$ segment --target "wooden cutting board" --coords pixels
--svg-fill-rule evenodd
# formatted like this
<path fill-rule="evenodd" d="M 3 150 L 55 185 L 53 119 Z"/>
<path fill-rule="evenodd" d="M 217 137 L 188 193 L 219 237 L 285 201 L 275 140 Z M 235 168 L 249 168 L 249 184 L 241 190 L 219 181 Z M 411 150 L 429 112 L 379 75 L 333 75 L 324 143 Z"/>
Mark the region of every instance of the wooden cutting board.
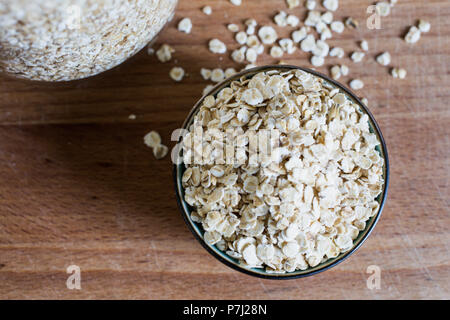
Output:
<path fill-rule="evenodd" d="M 244 0 L 242 7 L 235 7 L 225 0 L 215 1 L 181 0 L 174 19 L 161 34 L 154 47 L 169 42 L 176 50 L 173 61 L 162 65 L 144 50 L 121 66 L 99 76 L 69 83 L 47 84 L 0 78 L 0 252 L 0 298 L 64 299 L 93 298 L 123 299 L 127 298 L 160 299 L 347 299 L 450 298 L 449 206 L 450 124 L 450 2 L 446 0 L 400 0 L 388 17 L 382 18 L 382 30 L 369 30 L 366 26 L 366 9 L 373 1 L 350 0 L 342 1 L 335 20 L 350 16 L 361 22 L 357 31 L 348 30 L 328 41 L 330 45 L 343 47 L 348 54 L 358 49 L 357 41 L 365 38 L 369 43 L 370 51 L 362 63 L 354 64 L 347 56 L 342 61 L 330 57 L 319 70 L 327 74 L 331 64 L 344 63 L 350 67 L 350 76 L 340 79 L 345 83 L 358 76 L 366 84 L 360 95 L 366 97 L 386 139 L 391 163 L 391 180 L 388 200 L 381 219 L 369 239 L 352 257 L 329 271 L 304 279 L 285 281 L 262 280 L 242 274 L 223 265 L 205 251 L 186 227 L 175 202 L 170 159 L 155 160 L 150 149 L 143 144 L 143 136 L 151 130 L 159 130 L 165 143 L 171 146 L 170 133 L 180 126 L 206 84 L 199 74 L 200 67 L 238 67 L 224 54 L 222 59 L 208 51 L 207 42 L 216 36 L 227 43 L 229 50 L 237 47 L 225 24 L 241 22 L 253 16 L 260 24 L 268 24 L 278 10 L 287 8 L 283 0 Z M 408 45 L 401 37 L 419 18 L 431 21 L 432 28 L 414 45 Z M 387 50 L 392 54 L 392 65 L 407 68 L 408 74 L 404 81 L 389 76 L 389 69 L 378 65 L 373 56 Z M 81 290 L 68 290 L 66 267 L 77 264 L 81 271 Z M 371 264 L 381 268 L 381 289 L 367 289 L 368 268 Z M 299 51 L 282 59 L 292 64 L 310 67 L 308 54 Z M 174 83 L 167 74 L 174 65 L 184 67 L 188 75 L 181 83 Z M 192 33 L 187 35 L 176 30 L 176 24 L 182 17 L 190 17 L 194 25 Z M 259 65 L 278 62 L 266 54 L 257 61 Z M 213 15 L 205 16 L 200 9 L 206 4 L 212 5 Z M 289 10 L 303 19 L 306 13 L 303 8 Z M 280 35 L 288 36 L 292 28 L 279 28 Z M 129 114 L 135 114 L 137 118 L 130 121 Z"/>

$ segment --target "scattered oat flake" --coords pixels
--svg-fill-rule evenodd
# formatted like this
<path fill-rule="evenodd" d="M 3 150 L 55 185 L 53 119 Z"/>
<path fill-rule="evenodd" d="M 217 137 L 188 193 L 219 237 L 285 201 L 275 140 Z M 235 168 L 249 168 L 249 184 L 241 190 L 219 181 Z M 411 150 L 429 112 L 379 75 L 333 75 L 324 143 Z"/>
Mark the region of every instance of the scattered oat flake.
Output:
<path fill-rule="evenodd" d="M 369 46 L 367 41 L 365 40 L 361 40 L 360 43 L 360 47 L 363 51 L 367 51 L 369 50 Z"/>
<path fill-rule="evenodd" d="M 259 29 L 258 34 L 259 37 L 264 44 L 272 44 L 276 41 L 278 37 L 277 33 L 273 27 L 269 26 L 264 26 Z"/>
<path fill-rule="evenodd" d="M 300 4 L 300 0 L 286 0 L 286 2 L 288 6 L 289 9 L 292 9 L 298 7 Z"/>
<path fill-rule="evenodd" d="M 238 72 L 233 68 L 227 68 L 224 73 L 226 78 L 228 78 L 236 74 Z"/>
<path fill-rule="evenodd" d="M 345 54 L 343 49 L 339 47 L 335 47 L 330 50 L 329 55 L 332 57 L 343 58 Z"/>
<path fill-rule="evenodd" d="M 135 114 L 131 114 L 127 117 L 131 120 L 135 120 L 136 119 L 136 115 Z"/>
<path fill-rule="evenodd" d="M 159 160 L 164 158 L 168 153 L 168 147 L 164 145 L 160 144 L 153 148 L 153 153 L 156 159 Z"/>
<path fill-rule="evenodd" d="M 365 53 L 364 52 L 356 51 L 351 54 L 351 58 L 353 62 L 358 63 L 362 61 L 365 55 Z"/>
<path fill-rule="evenodd" d="M 212 71 L 210 69 L 202 68 L 201 68 L 200 72 L 204 80 L 209 80 L 211 77 Z"/>
<path fill-rule="evenodd" d="M 350 87 L 355 90 L 359 90 L 363 88 L 364 86 L 364 82 L 363 84 L 362 80 L 358 79 L 354 79 L 350 81 Z"/>
<path fill-rule="evenodd" d="M 202 8 L 202 12 L 207 15 L 211 15 L 212 13 L 212 8 L 209 6 L 205 6 Z"/>
<path fill-rule="evenodd" d="M 291 37 L 292 39 L 295 43 L 299 43 L 301 41 L 306 38 L 307 34 L 307 32 L 306 27 L 302 27 L 302 28 L 293 32 L 292 33 Z"/>
<path fill-rule="evenodd" d="M 247 38 L 248 36 L 246 32 L 242 31 L 241 31 L 237 33 L 236 32 L 235 38 L 236 42 L 237 42 L 242 45 L 245 44 L 246 44 Z"/>
<path fill-rule="evenodd" d="M 242 0 L 230 0 L 230 1 L 233 5 L 240 6 L 242 4 Z"/>
<path fill-rule="evenodd" d="M 319 67 L 323 65 L 324 63 L 324 58 L 319 56 L 314 56 L 314 54 L 311 58 L 311 64 L 316 67 Z"/>
<path fill-rule="evenodd" d="M 161 137 L 158 132 L 154 131 L 151 131 L 144 136 L 144 142 L 148 147 L 153 148 L 158 145 L 161 144 Z"/>
<path fill-rule="evenodd" d="M 225 74 L 223 70 L 219 68 L 217 68 L 213 70 L 212 71 L 210 80 L 216 83 L 223 81 L 225 78 Z"/>
<path fill-rule="evenodd" d="M 183 68 L 179 67 L 173 67 L 170 71 L 169 75 L 174 81 L 178 82 L 182 80 L 185 74 L 185 72 Z"/>
<path fill-rule="evenodd" d="M 191 32 L 192 28 L 192 23 L 190 19 L 188 18 L 184 18 L 179 22 L 178 27 L 178 29 L 179 31 L 184 32 L 188 34 Z"/>
<path fill-rule="evenodd" d="M 324 13 L 321 16 L 321 20 L 326 24 L 331 24 L 333 21 L 333 13 L 330 11 L 328 11 Z"/>
<path fill-rule="evenodd" d="M 407 71 L 405 69 L 401 68 L 398 68 L 396 67 L 391 69 L 391 74 L 394 78 L 405 79 L 407 74 Z"/>
<path fill-rule="evenodd" d="M 175 51 L 171 46 L 167 44 L 163 44 L 156 52 L 157 59 L 164 63 L 170 61 L 172 57 L 172 53 L 176 52 Z"/>
<path fill-rule="evenodd" d="M 255 63 L 257 59 L 258 56 L 256 50 L 252 48 L 248 48 L 246 52 L 246 60 L 251 63 Z"/>
<path fill-rule="evenodd" d="M 425 33 L 429 32 L 431 28 L 431 24 L 430 23 L 426 21 L 421 19 L 418 23 L 418 27 L 421 32 Z"/>
<path fill-rule="evenodd" d="M 334 66 L 332 66 L 330 70 L 331 75 L 334 80 L 338 80 L 341 76 L 341 70 L 340 66 L 336 65 Z"/>
<path fill-rule="evenodd" d="M 405 38 L 404 38 L 406 42 L 412 44 L 416 43 L 420 39 L 421 35 L 421 31 L 415 26 L 411 26 L 408 32 L 405 36 Z"/>
<path fill-rule="evenodd" d="M 286 38 L 284 39 L 279 40 L 279 44 L 283 51 L 289 54 L 291 54 L 295 52 L 296 51 L 296 47 L 294 44 L 293 40 Z"/>
<path fill-rule="evenodd" d="M 226 46 L 223 42 L 218 39 L 213 39 L 209 41 L 209 50 L 214 53 L 221 54 L 225 53 L 227 51 L 227 47 Z"/>
<path fill-rule="evenodd" d="M 391 57 L 389 53 L 390 52 L 384 52 L 376 57 L 376 61 L 381 65 L 385 66 L 389 65 L 391 61 Z"/>
<path fill-rule="evenodd" d="M 239 30 L 239 29 L 238 25 L 234 24 L 228 24 L 227 27 L 228 30 L 232 32 L 238 32 Z"/>
<path fill-rule="evenodd" d="M 314 0 L 307 0 L 305 5 L 308 10 L 314 10 L 316 7 L 316 1 Z"/>
<path fill-rule="evenodd" d="M 331 30 L 334 32 L 338 33 L 342 33 L 343 32 L 345 28 L 344 23 L 343 23 L 340 21 L 333 21 L 330 25 Z"/>
<path fill-rule="evenodd" d="M 274 58 L 281 58 L 283 56 L 284 52 L 282 48 L 278 46 L 273 46 L 270 50 L 270 55 Z"/>
<path fill-rule="evenodd" d="M 336 11 L 337 10 L 339 5 L 339 1 L 337 0 L 324 0 L 323 2 L 323 6 L 328 10 L 332 11 Z"/>
<path fill-rule="evenodd" d="M 298 26 L 299 22 L 300 24 L 300 20 L 297 16 L 293 15 L 288 15 L 288 17 L 286 19 L 286 23 L 290 26 L 294 27 Z"/>
<path fill-rule="evenodd" d="M 380 2 L 376 3 L 376 11 L 380 16 L 385 17 L 389 15 L 390 13 L 391 6 L 388 2 L 382 1 L 384 2 Z"/>
<path fill-rule="evenodd" d="M 300 48 L 305 52 L 310 52 L 315 48 L 316 44 L 315 39 L 313 35 L 307 35 L 305 39 L 301 41 Z"/>

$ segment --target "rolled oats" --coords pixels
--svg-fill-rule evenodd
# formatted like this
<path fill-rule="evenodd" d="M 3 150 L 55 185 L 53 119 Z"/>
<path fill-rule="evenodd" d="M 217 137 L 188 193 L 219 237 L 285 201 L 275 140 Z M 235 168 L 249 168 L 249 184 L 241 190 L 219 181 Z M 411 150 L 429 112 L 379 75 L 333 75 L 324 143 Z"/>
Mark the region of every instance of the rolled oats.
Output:
<path fill-rule="evenodd" d="M 153 149 L 153 153 L 156 159 L 158 159 L 158 160 L 163 158 L 167 155 L 168 151 L 168 147 L 164 145 L 161 144 L 161 136 L 156 131 L 152 131 L 150 132 L 144 136 L 144 143 L 149 147 Z M 190 170 L 187 170 L 186 176 L 189 174 Z"/>
<path fill-rule="evenodd" d="M 255 49 L 251 48 L 248 48 L 246 52 L 246 57 L 247 61 L 251 63 L 255 63 L 257 59 L 258 55 Z"/>
<path fill-rule="evenodd" d="M 170 71 L 169 75 L 174 81 L 178 82 L 182 80 L 185 74 L 185 72 L 183 68 L 179 67 L 173 67 Z"/>
<path fill-rule="evenodd" d="M 293 40 L 286 38 L 284 39 L 279 40 L 279 44 L 283 51 L 289 54 L 291 54 L 295 52 L 296 51 L 296 47 L 294 44 Z"/>
<path fill-rule="evenodd" d="M 0 47 L 2 51 L 0 58 L 0 71 L 22 78 L 47 81 L 67 81 L 89 77 L 113 68 L 142 49 L 153 39 L 172 16 L 177 0 L 137 1 L 118 0 L 114 1 L 106 1 L 86 0 L 82 1 L 64 0 L 42 0 L 38 1 L 22 0 L 12 0 L 10 1 L 0 1 Z"/>
<path fill-rule="evenodd" d="M 323 6 L 328 10 L 332 11 L 336 11 L 337 10 L 339 5 L 339 1 L 337 0 L 324 0 L 323 2 Z"/>
<path fill-rule="evenodd" d="M 286 0 L 286 2 L 288 6 L 289 9 L 292 9 L 299 6 L 300 4 L 300 0 Z"/>
<path fill-rule="evenodd" d="M 212 13 L 212 8 L 209 6 L 205 6 L 202 8 L 202 12 L 207 15 L 211 15 Z"/>
<path fill-rule="evenodd" d="M 360 43 L 360 47 L 363 51 L 367 51 L 369 50 L 369 46 L 367 41 L 365 40 L 361 40 Z"/>
<path fill-rule="evenodd" d="M 242 45 L 246 44 L 247 38 L 247 33 L 243 31 L 239 31 L 241 32 L 236 33 L 235 38 L 236 42 L 237 42 Z"/>
<path fill-rule="evenodd" d="M 299 43 L 301 41 L 306 38 L 307 34 L 307 32 L 306 27 L 302 27 L 302 28 L 293 32 L 292 33 L 291 37 L 292 39 L 295 43 Z"/>
<path fill-rule="evenodd" d="M 347 76 L 349 73 L 349 68 L 345 65 L 341 65 L 341 73 L 343 76 Z"/>
<path fill-rule="evenodd" d="M 350 83 L 350 87 L 355 90 L 359 90 L 363 88 L 364 87 L 364 83 L 359 79 L 352 79 Z"/>
<path fill-rule="evenodd" d="M 316 1 L 314 0 L 306 0 L 306 4 L 305 5 L 308 10 L 314 10 L 316 7 Z"/>
<path fill-rule="evenodd" d="M 344 31 L 345 27 L 343 22 L 339 21 L 333 21 L 330 25 L 331 30 L 334 32 L 338 33 L 342 33 Z"/>
<path fill-rule="evenodd" d="M 331 75 L 334 80 L 338 80 L 341 76 L 342 75 L 341 71 L 341 67 L 337 65 L 336 65 L 332 67 L 331 67 L 330 71 Z"/>
<path fill-rule="evenodd" d="M 356 51 L 351 54 L 351 58 L 353 62 L 358 63 L 362 61 L 365 55 L 365 53 L 360 51 Z"/>
<path fill-rule="evenodd" d="M 390 52 L 384 52 L 376 57 L 376 61 L 380 64 L 384 66 L 385 66 L 389 65 L 391 61 L 391 57 L 389 53 Z"/>
<path fill-rule="evenodd" d="M 270 55 L 274 58 L 281 58 L 283 56 L 284 52 L 282 48 L 278 46 L 273 46 L 270 50 Z"/>
<path fill-rule="evenodd" d="M 313 35 L 307 35 L 304 40 L 301 41 L 300 46 L 301 50 L 305 52 L 310 52 L 315 49 L 316 43 L 315 39 Z"/>
<path fill-rule="evenodd" d="M 323 57 L 313 55 L 311 58 L 311 64 L 316 67 L 319 67 L 323 65 L 325 61 Z"/>
<path fill-rule="evenodd" d="M 286 19 L 287 26 L 288 25 L 292 27 L 297 27 L 300 22 L 300 20 L 297 16 L 293 15 L 288 15 Z"/>
<path fill-rule="evenodd" d="M 238 72 L 233 68 L 227 68 L 224 73 L 226 78 L 228 78 L 232 76 Z"/>
<path fill-rule="evenodd" d="M 156 159 L 159 160 L 164 158 L 168 153 L 168 147 L 164 145 L 160 144 L 153 148 L 153 153 Z"/>
<path fill-rule="evenodd" d="M 219 68 L 217 68 L 212 70 L 210 80 L 216 83 L 223 81 L 225 78 L 225 74 L 223 70 Z"/>
<path fill-rule="evenodd" d="M 160 144 L 161 144 L 161 137 L 158 132 L 154 131 L 151 131 L 144 136 L 144 142 L 148 147 L 153 148 Z"/>
<path fill-rule="evenodd" d="M 391 69 L 391 74 L 394 78 L 405 79 L 407 74 L 407 71 L 405 69 L 401 68 L 396 68 L 396 67 Z"/>
<path fill-rule="evenodd" d="M 274 21 L 278 26 L 285 27 L 287 26 L 287 16 L 286 12 L 282 11 L 280 11 L 276 16 L 275 14 Z"/>
<path fill-rule="evenodd" d="M 201 68 L 200 72 L 204 80 L 209 80 L 211 77 L 212 71 L 210 69 L 202 68 Z"/>
<path fill-rule="evenodd" d="M 330 50 L 329 55 L 332 57 L 343 58 L 345 54 L 343 49 L 339 47 L 335 47 Z"/>
<path fill-rule="evenodd" d="M 175 51 L 171 46 L 167 44 L 163 44 L 156 52 L 156 55 L 159 61 L 164 62 L 162 63 L 170 61 L 172 57 L 172 53 L 176 52 Z"/>
<path fill-rule="evenodd" d="M 333 13 L 329 11 L 326 12 L 321 15 L 321 18 L 322 22 L 326 23 L 327 24 L 331 24 L 333 21 Z"/>
<path fill-rule="evenodd" d="M 431 24 L 430 23 L 426 21 L 421 19 L 418 23 L 418 27 L 420 31 L 425 33 L 429 32 L 431 28 Z"/>
<path fill-rule="evenodd" d="M 179 22 L 178 26 L 178 30 L 185 33 L 189 34 L 191 32 L 192 28 L 192 23 L 190 19 L 188 18 L 184 18 Z"/>
<path fill-rule="evenodd" d="M 263 44 L 272 44 L 277 40 L 278 36 L 274 28 L 270 26 L 264 26 L 260 28 L 258 32 L 258 35 L 261 40 Z"/>
<path fill-rule="evenodd" d="M 301 70 L 283 71 L 272 70 L 234 81 L 215 96 L 205 97 L 183 142 L 183 154 L 186 169 L 182 177 L 182 185 L 185 191 L 185 200 L 193 209 L 190 217 L 204 228 L 204 241 L 221 250 L 247 268 L 265 268 L 267 272 L 283 273 L 312 267 L 351 249 L 360 231 L 365 229 L 367 220 L 378 212 L 379 206 L 375 199 L 382 191 L 384 161 L 374 147 L 379 144 L 377 136 L 370 132 L 368 118 L 353 101 L 337 88 L 332 88 L 323 80 Z M 234 135 L 235 162 L 220 162 L 220 153 L 212 151 L 215 146 L 223 146 L 221 138 L 230 129 L 237 129 L 240 134 Z M 188 157 L 196 153 L 199 145 L 207 151 L 203 162 L 192 162 Z M 255 161 L 255 146 L 272 146 L 272 153 L 269 158 L 264 148 L 260 150 L 259 158 Z M 278 143 L 262 133 L 279 131 Z M 203 139 L 198 141 L 195 134 L 198 127 L 203 130 Z"/>
<path fill-rule="evenodd" d="M 209 50 L 214 53 L 221 54 L 225 53 L 227 51 L 227 47 L 226 46 L 223 42 L 218 39 L 213 39 L 209 41 Z"/>
<path fill-rule="evenodd" d="M 407 43 L 413 44 L 419 41 L 419 40 L 421 36 L 421 31 L 415 26 L 411 26 L 408 32 L 405 36 L 405 38 L 404 38 Z"/>
<path fill-rule="evenodd" d="M 391 5 L 387 2 L 384 1 L 376 3 L 376 11 L 380 16 L 385 17 L 389 15 L 390 13 Z"/>
<path fill-rule="evenodd" d="M 246 54 L 247 47 L 245 46 L 242 47 L 233 51 L 231 55 L 232 60 L 239 63 L 243 63 L 245 61 L 246 57 L 245 52 Z"/>
<path fill-rule="evenodd" d="M 239 29 L 238 25 L 234 24 L 228 24 L 227 27 L 228 30 L 232 32 L 238 32 L 239 30 Z"/>

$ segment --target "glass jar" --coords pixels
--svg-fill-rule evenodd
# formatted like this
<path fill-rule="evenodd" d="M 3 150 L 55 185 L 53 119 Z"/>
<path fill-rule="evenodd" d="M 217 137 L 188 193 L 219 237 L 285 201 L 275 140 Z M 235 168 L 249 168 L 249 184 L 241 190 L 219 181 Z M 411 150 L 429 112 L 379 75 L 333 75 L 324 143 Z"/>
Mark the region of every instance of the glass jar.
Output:
<path fill-rule="evenodd" d="M 154 38 L 173 15 L 178 0 L 0 0 L 0 71 L 16 77 L 44 81 L 67 81 L 89 77 L 115 67 L 139 51 Z"/>

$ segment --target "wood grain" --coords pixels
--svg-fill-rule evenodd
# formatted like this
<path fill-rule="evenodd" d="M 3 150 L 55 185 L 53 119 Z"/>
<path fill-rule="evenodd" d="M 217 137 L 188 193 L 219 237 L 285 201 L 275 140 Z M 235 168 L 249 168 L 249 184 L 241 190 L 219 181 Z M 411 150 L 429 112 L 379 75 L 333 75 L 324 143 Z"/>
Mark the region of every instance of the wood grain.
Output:
<path fill-rule="evenodd" d="M 93 78 L 69 83 L 47 84 L 0 78 L 0 250 L 0 299 L 64 299 L 136 299 L 204 299 L 352 299 L 415 299 L 450 299 L 449 205 L 450 125 L 449 99 L 450 95 L 450 2 L 446 0 L 417 1 L 400 0 L 388 17 L 382 19 L 382 30 L 368 30 L 365 26 L 366 8 L 372 1 L 343 0 L 335 18 L 351 16 L 359 20 L 361 27 L 355 32 L 347 31 L 329 41 L 332 46 L 340 45 L 349 53 L 358 48 L 356 41 L 365 38 L 370 44 L 370 53 L 361 64 L 353 64 L 347 56 L 343 61 L 351 68 L 350 77 L 360 77 L 366 84 L 360 95 L 369 98 L 369 105 L 385 135 L 391 162 L 391 182 L 387 204 L 382 217 L 370 238 L 353 256 L 333 269 L 309 278 L 286 281 L 261 280 L 233 271 L 214 259 L 197 242 L 182 220 L 174 197 L 170 158 L 157 162 L 142 142 L 143 135 L 151 130 L 158 130 L 166 143 L 170 145 L 170 133 L 181 124 L 206 84 L 199 74 L 200 67 L 235 66 L 226 55 L 222 60 L 207 50 L 207 41 L 215 36 L 225 41 L 231 49 L 237 47 L 225 26 L 230 22 L 238 23 L 251 16 L 261 24 L 268 23 L 278 9 L 286 7 L 283 0 L 247 0 L 242 7 L 235 7 L 227 1 L 181 0 L 175 18 L 161 34 L 154 47 L 167 42 L 176 47 L 175 60 L 163 65 L 144 51 L 115 69 Z M 406 67 L 409 76 L 403 81 L 394 79 L 374 61 L 373 56 L 386 50 L 392 54 L 392 65 Z M 407 45 L 400 37 L 420 18 L 430 21 L 433 28 L 415 45 Z M 68 290 L 66 268 L 73 263 L 81 267 L 81 290 Z M 377 264 L 382 270 L 381 290 L 368 290 L 366 268 Z M 176 84 L 169 79 L 168 72 L 173 65 L 184 66 L 189 75 L 182 83 Z M 195 25 L 191 35 L 179 33 L 175 26 L 181 17 L 190 17 Z M 298 51 L 285 59 L 294 65 L 309 66 L 308 56 Z M 213 7 L 213 15 L 205 16 L 200 9 L 207 3 Z M 266 54 L 258 61 L 259 65 L 276 62 Z M 318 69 L 323 72 L 339 60 L 327 59 L 327 66 Z M 305 14 L 304 9 L 291 10 L 302 18 Z M 280 35 L 287 36 L 292 28 L 280 29 Z M 137 114 L 137 120 L 128 120 L 129 114 Z"/>

